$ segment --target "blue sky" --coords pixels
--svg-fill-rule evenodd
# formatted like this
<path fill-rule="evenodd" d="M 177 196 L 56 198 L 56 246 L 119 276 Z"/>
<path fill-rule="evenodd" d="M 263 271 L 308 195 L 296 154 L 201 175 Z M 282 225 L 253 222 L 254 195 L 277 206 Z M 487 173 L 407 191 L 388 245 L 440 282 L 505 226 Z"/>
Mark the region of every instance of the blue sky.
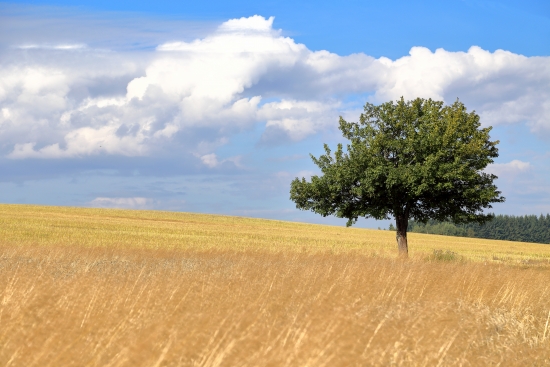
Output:
<path fill-rule="evenodd" d="M 506 214 L 536 214 L 550 212 L 550 66 L 550 3 L 543 1 L 296 1 L 233 2 L 45 1 L 0 3 L 0 202 L 192 211 L 335 224 L 344 224 L 343 220 L 297 211 L 288 198 L 290 180 L 318 172 L 308 156 L 321 154 L 323 142 L 333 146 L 342 141 L 337 129 L 338 115 L 355 121 L 366 101 L 377 103 L 398 98 L 431 97 L 451 102 L 458 98 L 481 115 L 484 126 L 494 126 L 492 137 L 499 140 L 500 158 L 488 169 L 500 176 L 497 183 L 507 201 L 494 207 L 494 212 Z M 369 227 L 387 226 L 389 222 L 362 220 L 357 225 Z"/>

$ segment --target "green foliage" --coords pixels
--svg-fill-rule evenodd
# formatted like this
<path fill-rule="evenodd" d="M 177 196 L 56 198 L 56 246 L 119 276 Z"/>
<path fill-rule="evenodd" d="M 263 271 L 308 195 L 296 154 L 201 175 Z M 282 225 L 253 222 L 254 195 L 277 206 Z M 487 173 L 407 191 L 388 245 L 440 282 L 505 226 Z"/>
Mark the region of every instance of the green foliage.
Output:
<path fill-rule="evenodd" d="M 451 236 L 468 237 L 473 237 L 468 235 L 468 230 L 464 226 L 456 225 L 450 222 L 439 222 L 431 220 L 426 223 L 422 223 L 413 221 L 409 221 L 408 227 L 410 232 L 443 235 Z"/>
<path fill-rule="evenodd" d="M 429 221 L 425 223 L 410 221 L 408 227 L 411 232 L 456 236 L 481 238 L 503 240 L 540 243 L 550 244 L 550 213 L 545 216 L 541 215 L 517 216 L 500 215 L 496 216 L 489 222 L 482 225 L 473 223 L 456 225 L 449 222 L 445 222 Z"/>
<path fill-rule="evenodd" d="M 420 99 L 405 102 L 402 98 L 396 102 L 388 102 L 380 105 L 366 104 L 358 122 L 348 122 L 341 118 L 339 127 L 344 137 L 351 142 L 345 148 L 340 143 L 333 154 L 325 143 L 325 154 L 317 158 L 312 156 L 313 161 L 320 169 L 323 175 L 311 177 L 311 182 L 297 178 L 291 182 L 290 197 L 299 209 L 310 210 L 323 216 L 333 215 L 348 219 L 347 226 L 352 225 L 359 217 L 388 219 L 392 216 L 397 219 L 397 230 L 406 233 L 409 218 L 422 222 L 433 220 L 461 223 L 474 222 L 482 223 L 491 219 L 492 215 L 484 214 L 483 209 L 492 207 L 492 203 L 505 201 L 493 183 L 497 176 L 483 172 L 484 168 L 498 156 L 497 141 L 491 141 L 489 134 L 491 128 L 481 128 L 478 115 L 474 112 L 467 112 L 466 107 L 458 100 L 448 107 L 439 101 Z"/>

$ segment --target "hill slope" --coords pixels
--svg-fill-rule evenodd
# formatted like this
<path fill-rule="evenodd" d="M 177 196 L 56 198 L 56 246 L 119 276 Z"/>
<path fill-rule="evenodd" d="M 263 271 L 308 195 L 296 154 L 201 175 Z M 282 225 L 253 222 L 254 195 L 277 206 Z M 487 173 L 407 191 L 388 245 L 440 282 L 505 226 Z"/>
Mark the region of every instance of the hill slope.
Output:
<path fill-rule="evenodd" d="M 412 257 L 407 261 L 397 260 L 394 236 L 391 232 L 220 216 L 164 212 L 0 205 L 0 365 L 57 367 L 150 366 L 335 366 L 540 366 L 550 364 L 550 265 L 547 245 L 411 234 Z M 459 256 L 482 261 L 451 261 L 453 256 L 434 256 L 433 249 L 448 249 Z"/>
<path fill-rule="evenodd" d="M 140 248 L 185 249 L 205 250 L 212 249 L 288 251 L 328 251 L 337 252 L 358 251 L 381 256 L 394 256 L 396 251 L 395 233 L 389 231 L 353 228 L 215 215 L 170 212 L 20 205 L 1 204 L 0 209 L 0 244 L 15 244 L 100 247 L 107 246 Z M 409 240 L 411 257 L 424 257 L 432 254 L 434 250 L 449 250 L 470 259 L 480 261 L 505 261 L 550 260 L 550 246 L 528 243 L 444 236 L 410 233 Z"/>

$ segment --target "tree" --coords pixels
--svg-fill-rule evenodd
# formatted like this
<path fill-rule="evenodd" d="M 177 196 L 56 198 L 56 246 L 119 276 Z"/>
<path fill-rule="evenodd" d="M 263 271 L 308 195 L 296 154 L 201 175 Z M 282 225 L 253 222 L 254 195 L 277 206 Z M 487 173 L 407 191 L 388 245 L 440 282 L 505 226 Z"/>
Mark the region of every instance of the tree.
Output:
<path fill-rule="evenodd" d="M 353 225 L 359 217 L 385 219 L 395 218 L 398 249 L 401 256 L 408 257 L 407 228 L 409 219 L 424 223 L 431 219 L 459 223 L 477 222 L 483 223 L 493 218 L 493 214 L 484 214 L 483 209 L 492 208 L 491 204 L 504 201 L 493 181 L 498 177 L 483 171 L 498 156 L 497 141 L 491 141 L 489 134 L 491 127 L 481 128 L 479 116 L 474 112 L 467 112 L 466 107 L 459 101 L 447 106 L 443 102 L 418 98 L 407 102 L 402 98 L 395 102 L 391 101 L 380 105 L 366 104 L 358 122 L 347 122 L 340 116 L 339 130 L 350 141 L 345 152 L 341 143 L 332 156 L 329 146 L 324 144 L 325 154 L 317 158 L 311 155 L 313 162 L 320 168 L 322 176 L 311 176 L 311 182 L 297 178 L 291 182 L 290 197 L 299 209 L 310 210 L 323 216 L 333 215 L 348 219 L 347 226 Z"/>

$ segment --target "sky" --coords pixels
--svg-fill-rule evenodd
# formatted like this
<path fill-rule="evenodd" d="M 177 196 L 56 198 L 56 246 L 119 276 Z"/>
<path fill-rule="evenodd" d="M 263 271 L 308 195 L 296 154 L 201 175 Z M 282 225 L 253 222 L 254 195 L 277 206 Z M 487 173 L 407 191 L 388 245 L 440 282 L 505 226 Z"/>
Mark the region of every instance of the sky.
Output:
<path fill-rule="evenodd" d="M 291 179 L 319 174 L 309 155 L 322 155 L 324 142 L 333 147 L 344 141 L 338 129 L 339 116 L 356 122 L 366 102 L 377 104 L 400 98 L 431 98 L 451 103 L 458 99 L 481 116 L 482 126 L 492 126 L 491 138 L 499 141 L 500 156 L 486 169 L 499 177 L 496 183 L 506 200 L 490 209 L 497 214 L 520 215 L 550 213 L 550 18 L 550 1 L 485 1 L 461 0 L 439 1 L 200 1 L 64 1 L 0 2 L 0 203 L 7 203 L 164 210 L 220 214 L 341 225 L 347 220 L 297 210 L 288 197 Z M 387 228 L 390 222 L 360 219 L 356 226 Z"/>

